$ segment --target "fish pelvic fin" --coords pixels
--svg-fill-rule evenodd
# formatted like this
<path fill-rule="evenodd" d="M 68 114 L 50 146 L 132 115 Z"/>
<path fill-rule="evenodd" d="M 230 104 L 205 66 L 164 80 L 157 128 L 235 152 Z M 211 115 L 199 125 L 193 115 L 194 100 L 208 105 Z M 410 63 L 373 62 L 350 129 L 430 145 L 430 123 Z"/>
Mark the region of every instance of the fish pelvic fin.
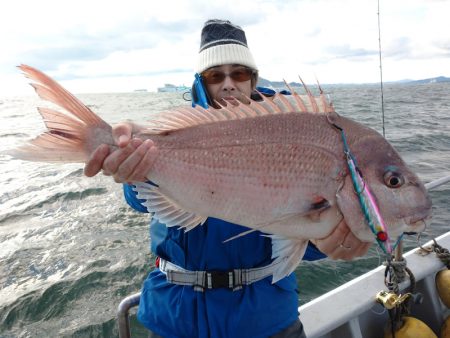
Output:
<path fill-rule="evenodd" d="M 102 143 L 114 144 L 111 131 L 111 126 L 104 121 L 73 95 L 48 76 L 40 71 L 27 65 L 21 65 L 17 68 L 22 70 L 25 76 L 33 81 L 32 86 L 40 98 L 55 105 L 64 111 L 60 111 L 50 108 L 37 108 L 48 130 L 26 144 L 15 149 L 5 152 L 16 158 L 30 161 L 49 162 L 86 162 L 91 152 Z M 95 139 L 99 140 L 99 144 L 94 144 Z"/>
<path fill-rule="evenodd" d="M 272 239 L 272 259 L 274 259 L 273 263 L 276 267 L 273 274 L 272 283 L 275 283 L 293 272 L 300 263 L 308 246 L 308 239 L 298 239 L 288 238 L 277 235 L 266 235 Z"/>
<path fill-rule="evenodd" d="M 172 227 L 177 226 L 187 231 L 191 230 L 199 225 L 201 225 L 206 221 L 207 217 L 194 214 L 181 208 L 177 203 L 162 193 L 158 187 L 149 183 L 141 182 L 133 182 L 134 187 L 133 189 L 137 194 L 138 199 L 144 200 L 143 204 L 147 209 L 149 213 L 153 213 L 153 217 L 159 220 L 159 222 L 164 224 L 168 227 Z"/>

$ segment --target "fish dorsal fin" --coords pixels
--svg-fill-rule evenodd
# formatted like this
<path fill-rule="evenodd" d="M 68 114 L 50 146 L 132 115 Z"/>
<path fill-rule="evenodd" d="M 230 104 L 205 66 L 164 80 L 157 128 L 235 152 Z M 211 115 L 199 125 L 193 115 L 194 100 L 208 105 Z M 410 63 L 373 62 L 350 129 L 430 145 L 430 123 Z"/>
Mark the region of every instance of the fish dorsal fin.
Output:
<path fill-rule="evenodd" d="M 304 239 L 296 239 L 288 238 L 277 235 L 266 235 L 272 239 L 272 257 L 274 260 L 273 264 L 278 265 L 273 274 L 273 278 L 272 282 L 274 283 L 292 273 L 300 263 L 303 257 L 308 245 L 308 240 Z"/>
<path fill-rule="evenodd" d="M 207 217 L 197 215 L 188 211 L 184 210 L 175 202 L 163 194 L 157 186 L 148 183 L 138 182 L 134 182 L 133 185 L 136 186 L 132 189 L 137 193 L 137 198 L 146 201 L 141 204 L 147 208 L 148 212 L 153 213 L 155 218 L 168 227 L 178 226 L 187 231 L 191 230 L 197 226 L 202 224 L 206 221 Z"/>
<path fill-rule="evenodd" d="M 320 96 L 314 96 L 304 83 L 306 94 L 300 95 L 287 85 L 292 95 L 285 95 L 277 93 L 273 97 L 268 98 L 261 94 L 262 100 L 256 101 L 249 99 L 250 104 L 245 104 L 237 100 L 233 102 L 222 105 L 218 108 L 211 107 L 207 109 L 197 105 L 196 107 L 180 107 L 170 111 L 166 111 L 157 115 L 149 122 L 150 126 L 143 131 L 143 133 L 158 134 L 204 124 L 215 123 L 213 122 L 236 120 L 250 118 L 254 118 L 258 116 L 293 113 L 311 113 L 326 114 L 334 112 L 334 107 L 327 99 L 319 85 L 320 92 Z"/>

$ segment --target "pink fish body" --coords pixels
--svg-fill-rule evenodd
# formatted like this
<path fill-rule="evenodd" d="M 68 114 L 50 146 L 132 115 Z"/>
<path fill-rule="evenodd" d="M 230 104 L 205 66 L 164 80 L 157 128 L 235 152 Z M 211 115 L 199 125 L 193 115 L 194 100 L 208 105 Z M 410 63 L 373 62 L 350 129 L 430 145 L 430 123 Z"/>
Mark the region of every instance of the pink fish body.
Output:
<path fill-rule="evenodd" d="M 146 177 L 158 186 L 145 183 L 136 183 L 139 198 L 146 199 L 145 204 L 155 217 L 168 226 L 179 226 L 188 230 L 204 222 L 207 217 L 215 217 L 270 234 L 273 239 L 273 255 L 279 266 L 273 275 L 275 281 L 292 272 L 302 258 L 308 240 L 323 238 L 344 218 L 354 234 L 362 240 L 373 241 L 373 235 L 365 222 L 348 173 L 340 135 L 330 122 L 335 123 L 345 130 L 350 148 L 355 156 L 374 197 L 390 233 L 397 236 L 405 231 L 423 231 L 431 213 L 431 201 L 423 185 L 415 174 L 411 172 L 392 146 L 374 130 L 338 115 L 322 96 L 315 98 L 309 92 L 305 97 L 294 93 L 290 100 L 279 94 L 272 100 L 209 109 L 184 107 L 163 113 L 135 137 L 152 138 L 159 150 L 158 158 Z M 41 98 L 52 102 L 64 109 L 65 113 L 39 108 L 49 130 L 24 146 L 9 153 L 15 157 L 27 160 L 54 162 L 85 162 L 96 147 L 103 143 L 114 145 L 110 126 L 54 81 L 39 71 L 23 65 L 21 69 L 35 82 L 34 87 Z"/>

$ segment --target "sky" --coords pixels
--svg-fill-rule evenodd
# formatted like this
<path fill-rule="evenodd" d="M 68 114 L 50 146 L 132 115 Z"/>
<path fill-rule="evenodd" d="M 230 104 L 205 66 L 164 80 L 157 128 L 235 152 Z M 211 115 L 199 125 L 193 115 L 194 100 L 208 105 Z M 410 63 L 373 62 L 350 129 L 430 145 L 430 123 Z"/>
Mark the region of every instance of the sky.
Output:
<path fill-rule="evenodd" d="M 44 71 L 75 93 L 128 92 L 138 89 L 153 91 L 167 83 L 191 85 L 200 43 L 200 31 L 205 21 L 214 18 L 230 20 L 244 29 L 261 77 L 272 80 L 298 81 L 298 74 L 308 83 L 318 80 L 323 84 L 338 83 L 371 83 L 380 81 L 378 18 L 380 22 L 383 80 L 423 79 L 439 76 L 450 76 L 450 34 L 448 23 L 450 0 L 379 0 L 380 13 L 378 17 L 378 0 L 230 0 L 226 1 L 208 0 L 119 0 L 100 1 L 92 0 L 62 1 L 57 0 L 16 0 L 2 3 L 0 14 L 0 95 L 28 94 L 32 91 L 16 66 L 23 63 Z"/>

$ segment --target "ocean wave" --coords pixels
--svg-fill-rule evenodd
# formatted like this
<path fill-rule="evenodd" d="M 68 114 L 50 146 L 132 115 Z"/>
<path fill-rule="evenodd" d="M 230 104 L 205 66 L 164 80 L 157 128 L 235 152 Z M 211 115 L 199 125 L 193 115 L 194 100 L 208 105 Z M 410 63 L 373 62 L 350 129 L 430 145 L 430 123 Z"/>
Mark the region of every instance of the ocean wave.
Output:
<path fill-rule="evenodd" d="M 33 194 L 32 198 L 25 202 L 16 199 L 16 203 L 10 203 L 10 208 L 5 212 L 0 214 L 0 227 L 3 224 L 10 224 L 12 221 L 35 214 L 40 211 L 44 211 L 46 209 L 55 209 L 55 206 L 61 206 L 71 201 L 75 201 L 80 202 L 94 196 L 101 196 L 106 194 L 108 190 L 103 187 L 95 187 L 93 188 L 88 188 L 78 191 L 68 191 L 60 192 L 56 191 L 51 194 Z M 42 192 L 40 188 L 26 190 L 28 194 L 33 191 Z M 11 197 L 3 195 L 1 197 L 2 200 L 11 200 Z M 19 190 L 16 194 L 20 196 L 23 196 Z"/>
<path fill-rule="evenodd" d="M 20 132 L 16 132 L 18 133 L 10 133 L 0 134 L 0 138 L 7 137 L 14 137 L 21 138 L 30 137 L 30 135 Z"/>
<path fill-rule="evenodd" d="M 117 329 L 115 323 L 116 308 L 123 297 L 139 289 L 141 282 L 141 276 L 147 268 L 142 265 L 132 265 L 111 271 L 107 268 L 88 271 L 74 279 L 62 280 L 40 289 L 31 291 L 24 294 L 10 303 L 2 306 L 0 313 L 1 322 L 0 329 L 1 334 L 14 333 L 20 331 L 25 327 L 27 332 L 34 337 L 65 336 L 96 337 L 110 337 L 117 336 Z M 84 316 L 86 310 L 90 312 L 101 303 L 104 309 L 88 317 Z M 61 318 L 71 325 L 61 325 Z M 108 290 L 99 293 L 98 290 Z"/>
<path fill-rule="evenodd" d="M 132 211 L 124 202 L 121 187 L 102 175 L 89 179 L 83 176 L 82 165 L 55 165 L 12 161 L 4 161 L 0 167 L 0 245 L 2 249 L 0 260 L 0 337 L 86 337 L 117 336 L 114 320 L 117 306 L 124 297 L 139 290 L 142 282 L 153 266 L 149 252 L 148 226 L 149 216 Z M 386 85 L 385 90 L 386 97 L 385 118 L 386 136 L 411 166 L 428 182 L 450 171 L 450 117 L 448 113 L 449 101 L 449 84 L 416 86 Z M 302 264 L 297 271 L 301 303 L 305 302 L 380 264 L 380 254 L 374 245 L 367 256 L 349 263 L 329 261 Z M 137 122 L 148 120 L 154 112 L 186 103 L 180 98 L 149 94 L 145 96 L 130 94 L 85 95 L 86 102 L 108 122 L 130 119 Z M 375 86 L 345 86 L 329 90 L 337 111 L 344 116 L 354 119 L 380 131 L 382 126 L 379 88 Z M 43 125 L 35 109 L 36 100 L 27 98 L 14 101 L 3 100 L 1 124 L 8 127 L 2 133 L 9 136 L 2 138 L 13 144 L 22 142 L 26 134 L 37 135 L 37 125 Z M 448 231 L 450 187 L 446 185 L 431 192 L 434 208 L 433 222 L 422 240 Z M 133 331 L 147 336 L 133 314 L 131 323 Z M 417 239 L 407 237 L 405 248 L 417 245 Z"/>

